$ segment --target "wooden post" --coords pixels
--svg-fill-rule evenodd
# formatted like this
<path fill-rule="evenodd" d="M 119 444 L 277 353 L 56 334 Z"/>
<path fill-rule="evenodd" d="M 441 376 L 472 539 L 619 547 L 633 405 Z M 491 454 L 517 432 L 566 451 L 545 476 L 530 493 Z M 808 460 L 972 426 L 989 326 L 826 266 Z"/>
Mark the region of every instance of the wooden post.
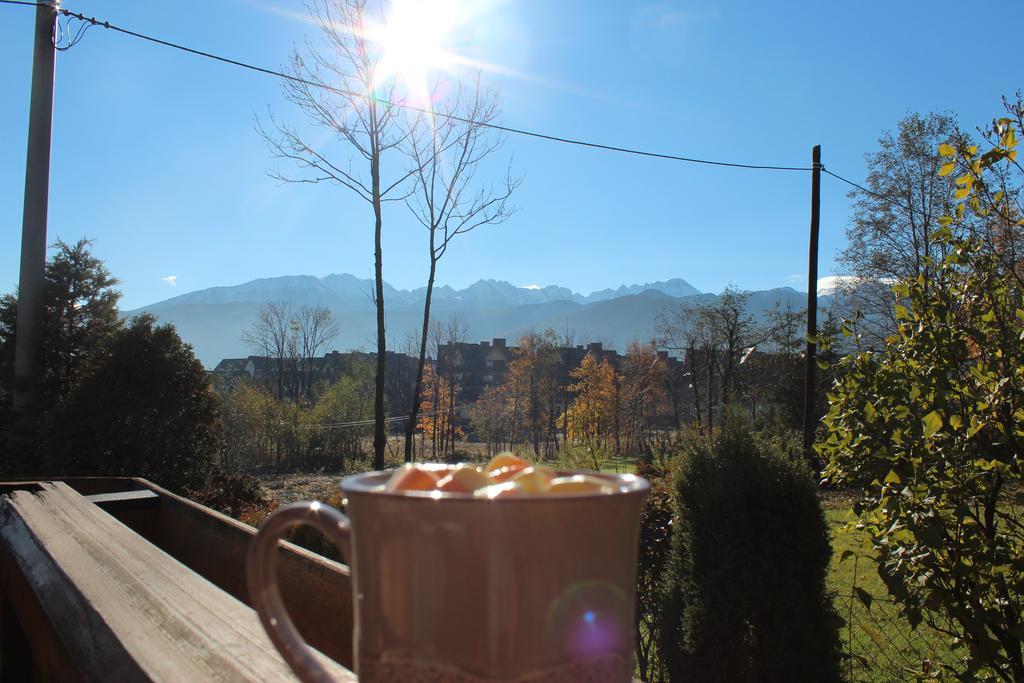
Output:
<path fill-rule="evenodd" d="M 47 231 L 48 195 L 55 60 L 53 40 L 57 9 L 56 2 L 38 4 L 36 11 L 34 46 L 26 167 L 21 254 L 16 327 L 13 396 L 12 407 L 19 413 L 25 413 L 36 398 L 38 351 L 44 302 L 43 297 Z"/>
<path fill-rule="evenodd" d="M 805 361 L 805 387 L 803 447 L 809 461 L 813 461 L 812 448 L 817 417 L 815 404 L 816 374 L 817 296 L 819 226 L 820 214 L 820 190 L 821 146 L 815 145 L 812 152 L 812 171 L 811 216 L 808 269 L 807 342 Z"/>

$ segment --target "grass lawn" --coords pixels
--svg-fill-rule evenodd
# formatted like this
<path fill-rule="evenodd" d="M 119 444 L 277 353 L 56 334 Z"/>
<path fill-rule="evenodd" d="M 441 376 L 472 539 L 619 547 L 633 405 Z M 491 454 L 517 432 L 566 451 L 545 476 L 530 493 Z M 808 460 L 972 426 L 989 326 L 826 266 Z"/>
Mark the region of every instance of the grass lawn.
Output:
<path fill-rule="evenodd" d="M 606 473 L 634 473 L 636 470 L 636 458 L 613 458 L 606 458 L 602 463 L 600 471 Z"/>
<path fill-rule="evenodd" d="M 854 656 L 846 665 L 849 678 L 856 681 L 937 680 L 919 676 L 926 660 L 931 661 L 933 674 L 940 663 L 953 663 L 960 657 L 950 646 L 945 637 L 921 623 L 915 631 L 899 613 L 897 606 L 889 600 L 887 590 L 877 573 L 870 549 L 864 547 L 864 537 L 856 531 L 845 531 L 844 527 L 852 517 L 850 510 L 851 500 L 847 497 L 829 494 L 824 500 L 826 515 L 833 532 L 833 558 L 829 578 L 830 589 L 836 592 L 836 606 L 840 616 L 847 622 L 841 633 L 845 650 Z M 854 593 L 857 587 L 872 598 L 869 608 Z M 854 551 L 855 556 L 840 560 L 846 550 Z"/>

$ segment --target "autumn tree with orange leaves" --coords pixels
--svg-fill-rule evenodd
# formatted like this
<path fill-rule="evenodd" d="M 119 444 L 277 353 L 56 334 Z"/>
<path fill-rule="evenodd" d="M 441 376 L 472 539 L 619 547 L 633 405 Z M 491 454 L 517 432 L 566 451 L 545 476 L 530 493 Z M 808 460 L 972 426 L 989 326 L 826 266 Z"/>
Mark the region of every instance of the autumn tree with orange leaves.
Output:
<path fill-rule="evenodd" d="M 578 381 L 568 387 L 569 391 L 575 394 L 575 398 L 561 419 L 564 423 L 569 440 L 577 443 L 582 442 L 593 448 L 599 448 L 607 443 L 615 435 L 616 402 L 618 390 L 617 373 L 605 358 L 600 360 L 589 352 L 582 361 L 579 367 L 571 372 L 570 376 Z"/>
<path fill-rule="evenodd" d="M 449 408 L 453 405 L 453 388 L 451 383 L 435 372 L 432 366 L 426 365 L 424 369 L 424 379 L 417 428 L 422 432 L 424 441 L 430 440 L 433 458 L 440 454 L 453 453 L 455 440 L 465 436 L 461 427 L 456 423 L 454 411 Z"/>
<path fill-rule="evenodd" d="M 547 330 L 544 334 L 530 333 L 519 338 L 517 350 L 508 367 L 505 389 L 509 408 L 511 441 L 520 443 L 520 439 L 532 445 L 535 457 L 551 456 L 558 447 L 557 421 L 562 411 L 562 361 L 559 351 L 561 340 L 553 330 Z"/>
<path fill-rule="evenodd" d="M 653 344 L 641 344 L 634 341 L 629 346 L 623 362 L 616 405 L 618 409 L 617 423 L 617 447 L 632 452 L 640 452 L 646 449 L 652 433 L 657 427 L 664 413 L 668 398 L 666 390 L 668 375 L 667 363 Z"/>

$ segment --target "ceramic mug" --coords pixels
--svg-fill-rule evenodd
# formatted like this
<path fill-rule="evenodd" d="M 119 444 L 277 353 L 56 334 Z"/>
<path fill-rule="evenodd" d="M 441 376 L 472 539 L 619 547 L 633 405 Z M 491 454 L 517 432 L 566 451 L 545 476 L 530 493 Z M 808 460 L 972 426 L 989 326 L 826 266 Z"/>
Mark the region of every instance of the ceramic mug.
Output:
<path fill-rule="evenodd" d="M 250 598 L 274 644 L 303 681 L 330 681 L 289 618 L 277 587 L 274 564 L 277 543 L 290 527 L 302 523 L 318 527 L 338 545 L 351 569 L 354 597 L 354 657 L 360 683 L 400 681 L 447 681 L 463 683 L 585 681 L 630 682 L 633 668 L 636 568 L 640 514 L 650 484 L 635 475 L 597 475 L 607 480 L 614 492 L 597 494 L 529 495 L 482 500 L 469 494 L 428 491 L 385 492 L 389 472 L 373 472 L 347 477 L 341 483 L 347 515 L 320 503 L 298 503 L 280 508 L 261 525 L 248 553 L 247 570 Z"/>

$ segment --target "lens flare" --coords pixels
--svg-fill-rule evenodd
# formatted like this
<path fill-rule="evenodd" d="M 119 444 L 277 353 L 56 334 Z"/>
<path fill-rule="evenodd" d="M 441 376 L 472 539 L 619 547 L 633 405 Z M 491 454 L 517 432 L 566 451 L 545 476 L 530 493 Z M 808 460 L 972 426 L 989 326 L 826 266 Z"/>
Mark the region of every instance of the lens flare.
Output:
<path fill-rule="evenodd" d="M 380 45 L 382 57 L 378 74 L 380 80 L 398 79 L 405 89 L 411 102 L 417 105 L 430 104 L 431 76 L 440 71 L 452 70 L 459 60 L 450 47 L 455 32 L 463 20 L 456 0 L 394 0 L 382 24 L 371 29 L 368 36 Z"/>
<path fill-rule="evenodd" d="M 571 584 L 548 610 L 547 623 L 550 635 L 561 644 L 566 655 L 571 658 L 589 658 L 622 650 L 628 647 L 632 618 L 627 597 L 618 586 L 604 580 L 591 580 Z"/>

